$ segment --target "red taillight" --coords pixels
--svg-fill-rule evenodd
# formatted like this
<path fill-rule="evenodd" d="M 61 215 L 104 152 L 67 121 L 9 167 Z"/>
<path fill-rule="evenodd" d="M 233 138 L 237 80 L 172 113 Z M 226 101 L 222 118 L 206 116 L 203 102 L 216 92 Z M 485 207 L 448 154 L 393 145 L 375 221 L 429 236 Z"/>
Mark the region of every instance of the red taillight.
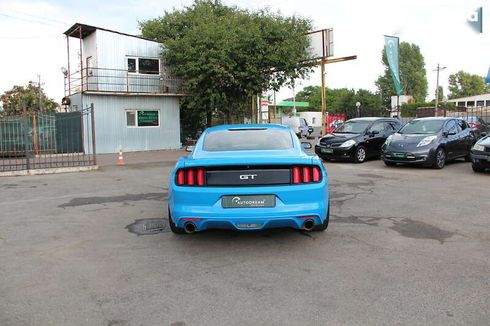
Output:
<path fill-rule="evenodd" d="M 175 181 L 177 185 L 182 186 L 205 186 L 205 170 L 201 168 L 188 168 L 186 169 L 179 169 L 176 174 L 176 179 Z"/>
<path fill-rule="evenodd" d="M 320 167 L 316 166 L 304 165 L 306 166 L 294 166 L 292 169 L 292 183 L 295 184 L 307 183 L 316 182 L 320 182 L 322 178 Z"/>
<path fill-rule="evenodd" d="M 204 170 L 200 168 L 200 169 L 197 170 L 197 185 L 200 186 L 204 186 Z"/>
<path fill-rule="evenodd" d="M 181 169 L 177 171 L 176 177 L 176 181 L 177 185 L 184 185 L 185 181 L 184 170 Z"/>
<path fill-rule="evenodd" d="M 313 174 L 312 176 L 313 182 L 319 182 L 321 179 L 321 172 L 319 167 L 315 166 L 313 168 Z"/>
<path fill-rule="evenodd" d="M 301 183 L 301 175 L 300 168 L 296 166 L 294 167 L 293 168 L 293 184 L 297 184 Z"/>
<path fill-rule="evenodd" d="M 311 182 L 311 174 L 312 167 L 308 166 L 304 166 L 303 169 L 303 183 L 307 183 Z"/>

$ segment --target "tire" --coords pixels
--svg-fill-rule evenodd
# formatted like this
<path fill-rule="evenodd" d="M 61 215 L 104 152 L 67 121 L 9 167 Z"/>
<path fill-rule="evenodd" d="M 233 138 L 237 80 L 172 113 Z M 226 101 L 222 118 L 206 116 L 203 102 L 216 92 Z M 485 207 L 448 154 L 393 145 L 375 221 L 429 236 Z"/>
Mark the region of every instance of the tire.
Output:
<path fill-rule="evenodd" d="M 447 159 L 445 150 L 441 147 L 439 147 L 436 152 L 433 165 L 433 168 L 437 169 L 441 169 L 444 168 Z"/>
<path fill-rule="evenodd" d="M 182 228 L 177 227 L 173 221 L 171 217 L 170 211 L 168 208 L 168 221 L 171 231 L 175 234 L 184 234 L 186 233 L 184 229 Z"/>
<path fill-rule="evenodd" d="M 485 169 L 483 167 L 473 164 L 472 163 L 472 167 L 473 171 L 477 173 L 484 172 Z"/>
<path fill-rule="evenodd" d="M 324 221 L 321 225 L 317 225 L 313 230 L 314 231 L 322 232 L 326 230 L 328 228 L 329 220 L 329 216 L 330 204 L 329 202 L 328 206 L 326 219 Z"/>
<path fill-rule="evenodd" d="M 384 164 L 387 166 L 396 166 L 396 163 L 392 162 L 384 161 Z"/>
<path fill-rule="evenodd" d="M 355 149 L 354 154 L 354 162 L 357 163 L 362 163 L 366 161 L 367 155 L 365 147 L 361 145 L 360 145 Z"/>

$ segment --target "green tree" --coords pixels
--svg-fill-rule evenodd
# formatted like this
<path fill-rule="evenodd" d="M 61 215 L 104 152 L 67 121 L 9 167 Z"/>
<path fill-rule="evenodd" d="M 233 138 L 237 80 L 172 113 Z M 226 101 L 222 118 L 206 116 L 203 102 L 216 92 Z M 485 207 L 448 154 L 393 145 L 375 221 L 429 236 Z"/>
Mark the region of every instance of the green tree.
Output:
<path fill-rule="evenodd" d="M 485 83 L 485 78 L 481 76 L 469 73 L 462 71 L 456 73 L 449 76 L 449 99 L 471 96 L 483 94 L 490 93 L 490 85 Z"/>
<path fill-rule="evenodd" d="M 15 86 L 10 90 L 6 91 L 0 98 L 0 100 L 3 104 L 3 110 L 1 113 L 4 115 L 15 115 L 26 114 L 39 111 L 42 106 L 43 112 L 54 112 L 58 106 L 58 104 L 46 96 L 42 88 L 41 89 L 33 82 L 31 80 L 27 86 Z M 41 107 L 40 105 L 40 99 L 39 94 L 41 91 Z"/>
<path fill-rule="evenodd" d="M 381 103 L 381 99 L 379 95 L 375 94 L 368 90 L 362 89 L 357 90 L 344 88 L 338 89 L 326 89 L 326 99 L 327 111 L 330 113 L 346 113 L 349 117 L 353 117 L 357 115 L 356 101 L 361 103 L 360 111 L 362 116 L 371 115 L 384 115 L 385 113 Z M 321 86 L 308 86 L 296 94 L 296 101 L 309 101 L 309 107 L 306 111 L 321 111 Z"/>
<path fill-rule="evenodd" d="M 300 63 L 308 58 L 307 51 L 309 40 L 305 33 L 311 29 L 311 21 L 294 16 L 286 17 L 265 10 L 251 11 L 232 6 L 223 5 L 220 1 L 196 0 L 191 6 L 165 13 L 161 17 L 145 21 L 140 23 L 142 35 L 162 43 L 162 56 L 171 73 L 183 79 L 183 90 L 188 96 L 185 109 L 202 111 L 206 113 L 209 126 L 212 112 L 217 111 L 227 114 L 235 114 L 241 108 L 247 108 L 243 103 L 250 103 L 251 97 L 268 89 L 278 90 L 281 86 L 289 84 L 293 78 L 303 78 L 312 70 Z"/>
<path fill-rule="evenodd" d="M 420 49 L 417 45 L 404 42 L 401 42 L 399 49 L 399 68 L 401 84 L 403 90 L 403 94 L 408 95 L 413 95 L 415 102 L 424 102 L 427 95 L 428 85 L 426 74 L 424 58 L 420 51 Z M 391 106 L 391 96 L 396 95 L 391 75 L 390 74 L 385 49 L 382 49 L 382 60 L 384 67 L 384 74 L 378 77 L 375 83 L 382 98 L 383 107 L 390 108 Z"/>

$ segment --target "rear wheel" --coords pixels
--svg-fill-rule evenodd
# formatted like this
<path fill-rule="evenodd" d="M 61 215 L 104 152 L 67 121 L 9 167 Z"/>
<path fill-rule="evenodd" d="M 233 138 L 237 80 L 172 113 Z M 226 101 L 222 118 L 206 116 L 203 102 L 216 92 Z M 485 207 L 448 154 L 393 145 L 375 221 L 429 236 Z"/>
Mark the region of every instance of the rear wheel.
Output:
<path fill-rule="evenodd" d="M 326 219 L 324 220 L 322 224 L 315 226 L 314 231 L 324 231 L 328 228 L 329 220 L 329 213 L 330 203 L 327 210 L 327 212 Z"/>
<path fill-rule="evenodd" d="M 184 234 L 185 232 L 186 231 L 182 228 L 177 227 L 175 223 L 173 221 L 170 212 L 169 208 L 168 211 L 168 221 L 171 231 L 175 234 Z"/>
<path fill-rule="evenodd" d="M 362 163 L 366 161 L 367 155 L 365 147 L 361 145 L 360 145 L 355 149 L 354 156 L 354 162 L 358 163 Z"/>
<path fill-rule="evenodd" d="M 442 148 L 438 148 L 435 155 L 435 160 L 433 166 L 433 168 L 438 169 L 443 169 L 446 163 L 446 153 L 444 149 Z"/>

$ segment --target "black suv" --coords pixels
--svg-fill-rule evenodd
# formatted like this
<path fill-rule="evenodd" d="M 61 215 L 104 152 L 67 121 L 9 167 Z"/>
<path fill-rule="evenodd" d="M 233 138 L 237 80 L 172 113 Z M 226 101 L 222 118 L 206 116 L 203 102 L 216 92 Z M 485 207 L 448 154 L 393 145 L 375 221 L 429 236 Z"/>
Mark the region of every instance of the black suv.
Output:
<path fill-rule="evenodd" d="M 381 147 L 385 142 L 388 137 L 396 132 L 401 128 L 401 124 L 399 120 L 392 118 L 381 118 L 371 117 L 369 118 L 359 118 L 348 120 L 337 128 L 330 134 L 328 134 L 321 138 L 315 147 L 315 151 L 318 156 L 324 160 L 338 159 L 349 160 L 360 163 L 371 157 L 380 158 Z"/>

